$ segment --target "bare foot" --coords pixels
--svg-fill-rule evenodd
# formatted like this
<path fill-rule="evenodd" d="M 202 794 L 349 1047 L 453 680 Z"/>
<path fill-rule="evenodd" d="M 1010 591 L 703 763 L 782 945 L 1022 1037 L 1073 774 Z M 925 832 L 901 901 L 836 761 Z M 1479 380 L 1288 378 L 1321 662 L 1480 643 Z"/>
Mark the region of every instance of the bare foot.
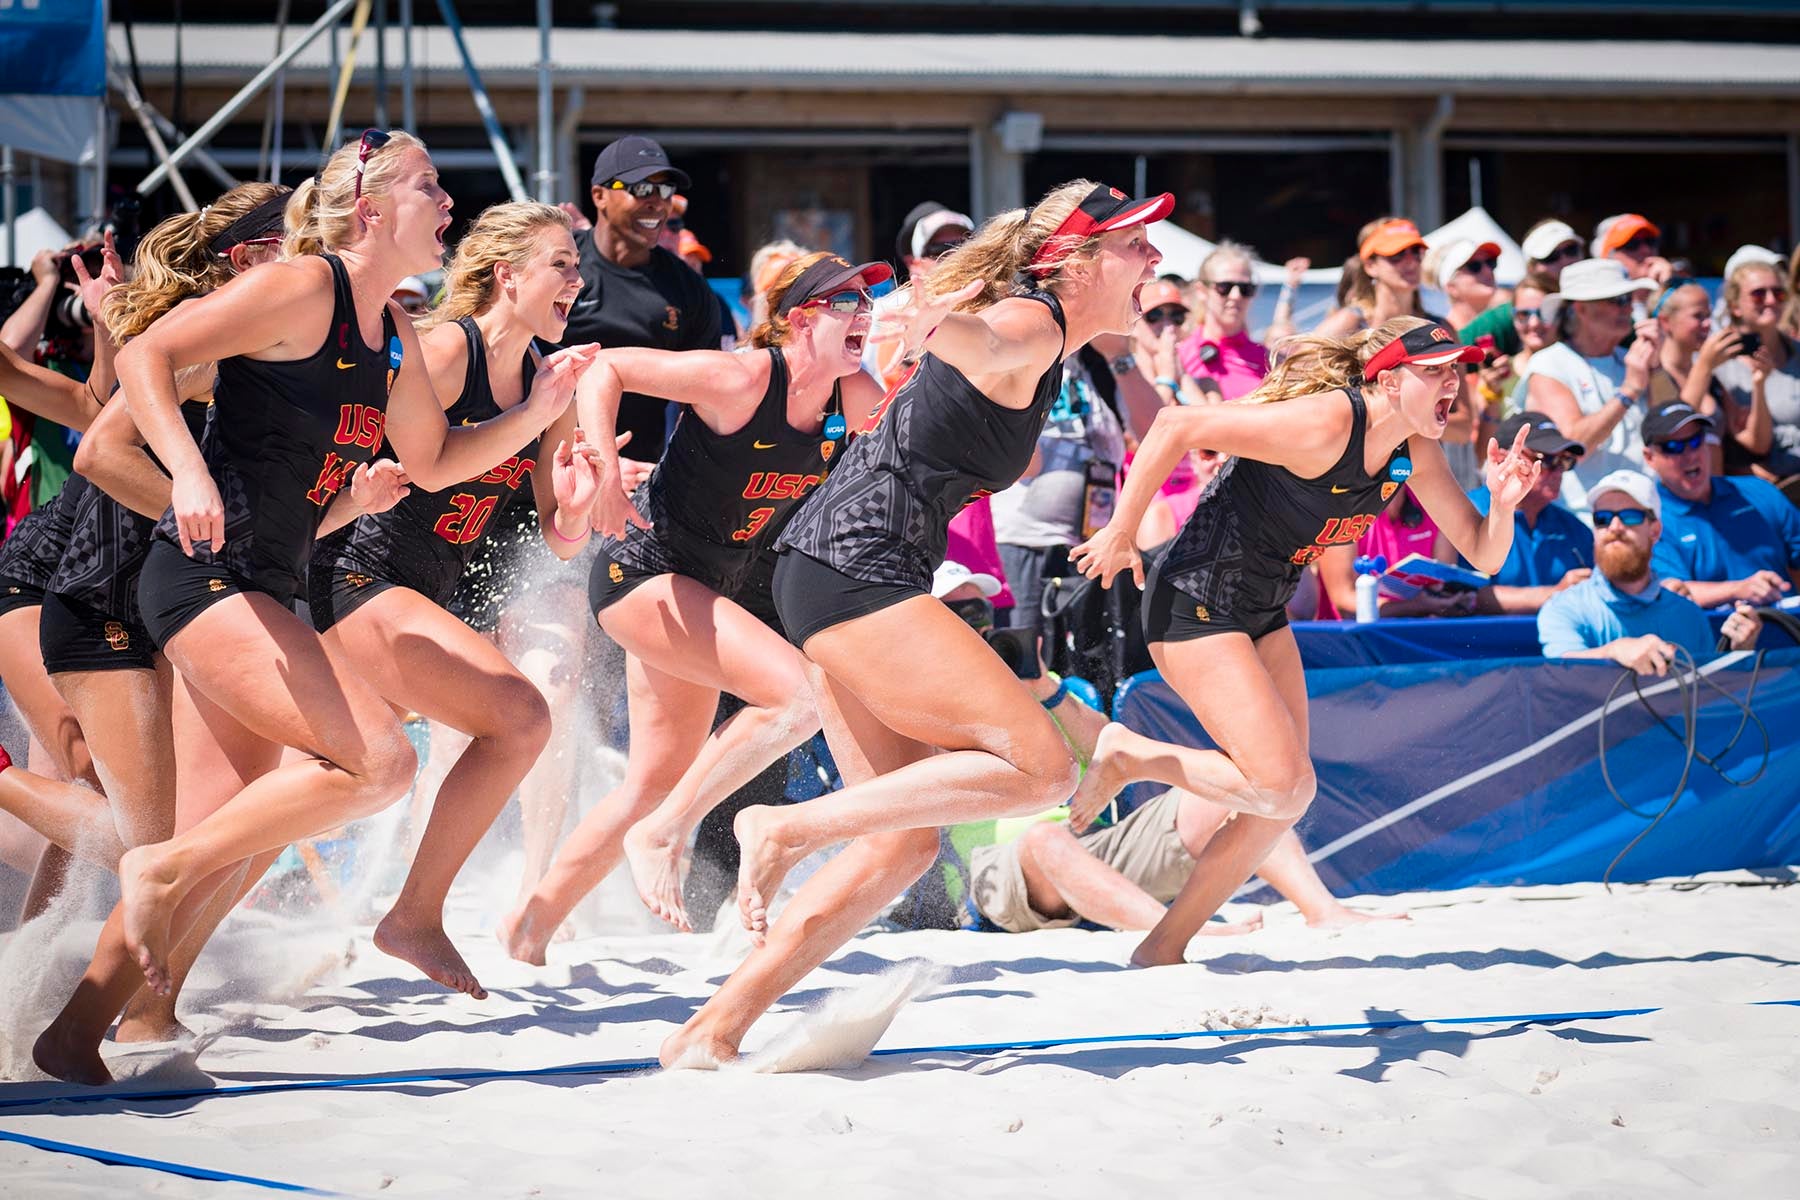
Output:
<path fill-rule="evenodd" d="M 723 1064 L 734 1061 L 740 1056 L 738 1047 L 726 1039 L 708 1035 L 693 1029 L 691 1022 L 665 1039 L 659 1051 L 659 1060 L 665 1070 L 717 1070 Z"/>
<path fill-rule="evenodd" d="M 540 929 L 539 924 L 532 916 L 532 903 L 528 898 L 500 920 L 496 930 L 496 936 L 511 957 L 516 960 L 541 967 L 546 965 L 546 951 L 551 935 Z"/>
<path fill-rule="evenodd" d="M 375 946 L 385 953 L 414 965 L 431 980 L 477 999 L 484 999 L 488 996 L 437 921 L 419 922 L 410 921 L 396 910 L 383 919 L 374 932 L 373 939 Z"/>
<path fill-rule="evenodd" d="M 166 967 L 170 936 L 170 917 L 179 899 L 177 872 L 159 856 L 159 844 L 132 848 L 119 861 L 123 934 L 128 951 L 144 974 L 146 987 L 156 994 L 165 996 L 171 993 L 172 981 Z"/>
<path fill-rule="evenodd" d="M 1323 912 L 1306 916 L 1305 921 L 1308 927 L 1320 929 L 1335 929 L 1382 921 L 1411 921 L 1410 913 L 1369 913 L 1351 909 L 1341 905 L 1334 905 Z"/>
<path fill-rule="evenodd" d="M 151 1043 L 175 1041 L 194 1037 L 193 1032 L 169 1012 L 151 1011 L 148 1005 L 143 1013 L 129 1011 L 121 1017 L 113 1034 L 113 1040 L 118 1044 Z"/>
<path fill-rule="evenodd" d="M 683 932 L 692 932 L 692 927 L 685 913 L 682 896 L 681 860 L 685 839 L 663 840 L 647 828 L 648 821 L 640 821 L 628 830 L 623 839 L 623 851 L 641 900 L 654 915 Z"/>
<path fill-rule="evenodd" d="M 1127 758 L 1121 751 L 1136 735 L 1118 722 L 1109 722 L 1100 731 L 1088 766 L 1070 802 L 1070 828 L 1077 833 L 1084 832 L 1124 786 L 1131 781 Z"/>
<path fill-rule="evenodd" d="M 1180 965 L 1185 963 L 1185 943 L 1177 945 L 1164 945 L 1147 936 L 1133 952 L 1129 959 L 1129 965 L 1135 968 Z"/>
<path fill-rule="evenodd" d="M 770 827 L 778 814 L 771 806 L 753 805 L 742 809 L 734 819 L 734 832 L 740 845 L 741 857 L 738 880 L 738 904 L 742 922 L 756 946 L 762 945 L 769 926 L 768 911 L 786 875 L 806 853 L 806 847 L 781 841 Z"/>
<path fill-rule="evenodd" d="M 112 1083 L 114 1079 L 100 1055 L 98 1044 L 79 1036 L 75 1031 L 64 1026 L 60 1018 L 39 1036 L 33 1047 L 33 1059 L 40 1070 L 57 1079 L 90 1086 L 100 1086 Z"/>
<path fill-rule="evenodd" d="M 1260 912 L 1243 921 L 1231 922 L 1207 921 L 1199 931 L 1201 936 L 1237 936 L 1259 931 L 1264 925 L 1264 916 Z"/>

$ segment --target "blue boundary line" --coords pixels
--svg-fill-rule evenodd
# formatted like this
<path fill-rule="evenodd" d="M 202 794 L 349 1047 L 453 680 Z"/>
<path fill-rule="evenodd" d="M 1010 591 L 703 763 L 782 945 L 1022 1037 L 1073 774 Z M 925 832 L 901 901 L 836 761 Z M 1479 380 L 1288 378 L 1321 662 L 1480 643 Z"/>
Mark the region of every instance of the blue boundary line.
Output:
<path fill-rule="evenodd" d="M 98 1148 L 40 1138 L 0 1129 L 0 1142 L 10 1142 L 49 1152 L 82 1157 L 110 1166 L 134 1167 L 208 1182 L 236 1182 L 272 1190 L 323 1196 L 337 1196 L 342 1194 L 297 1184 L 222 1171 L 163 1160 L 143 1158 Z"/>
<path fill-rule="evenodd" d="M 1377 1031 L 1428 1026 L 1551 1024 L 1582 1020 L 1606 1020 L 1651 1014 L 1663 1010 L 1657 1007 L 1431 1018 L 1395 1018 L 1360 1022 L 1089 1036 L 889 1048 L 871 1051 L 871 1058 L 957 1054 L 975 1055 L 1082 1045 L 1150 1043 L 1198 1039 Z M 157 1091 L 76 1092 L 0 1099 L 0 1109 L 117 1102 L 140 1103 L 204 1098 L 441 1082 L 477 1082 L 584 1075 L 611 1076 L 658 1069 L 660 1064 L 651 1058 L 509 1070 L 487 1069 L 402 1073 Z M 1752 1002 L 1756 1006 L 1800 1007 L 1800 999 Z"/>

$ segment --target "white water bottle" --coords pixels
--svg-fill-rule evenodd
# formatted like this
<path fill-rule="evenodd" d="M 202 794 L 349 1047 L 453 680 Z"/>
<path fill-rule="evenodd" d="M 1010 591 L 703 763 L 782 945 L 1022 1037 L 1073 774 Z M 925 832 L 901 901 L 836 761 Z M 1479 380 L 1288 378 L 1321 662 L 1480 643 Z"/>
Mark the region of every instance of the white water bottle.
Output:
<path fill-rule="evenodd" d="M 1377 621 L 1379 617 L 1379 580 L 1375 574 L 1366 572 L 1358 574 L 1355 582 L 1356 602 L 1356 622 L 1361 623 L 1368 623 Z"/>

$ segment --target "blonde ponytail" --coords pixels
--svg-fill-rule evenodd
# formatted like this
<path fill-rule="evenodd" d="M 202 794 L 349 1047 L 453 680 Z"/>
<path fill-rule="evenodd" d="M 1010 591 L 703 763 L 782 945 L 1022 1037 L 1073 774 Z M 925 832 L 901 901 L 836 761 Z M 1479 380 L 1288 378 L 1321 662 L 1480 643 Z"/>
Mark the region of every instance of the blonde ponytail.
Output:
<path fill-rule="evenodd" d="M 938 261 L 923 285 L 928 298 L 950 294 L 978 279 L 984 282 L 983 291 L 961 306 L 961 311 L 974 312 L 1020 292 L 1028 284 L 1055 290 L 1061 270 L 1075 263 L 1090 260 L 1097 251 L 1099 236 L 1077 237 L 1064 235 L 1053 245 L 1057 230 L 1097 185 L 1079 178 L 1052 189 L 1033 208 L 1013 210 L 996 215 Z"/>
<path fill-rule="evenodd" d="M 296 188 L 286 208 L 287 239 L 283 247 L 283 257 L 291 258 L 338 249 L 354 241 L 359 225 L 356 215 L 359 141 L 345 144 L 333 152 L 320 172 Z M 370 153 L 363 165 L 361 195 L 372 197 L 386 197 L 397 179 L 405 150 L 412 149 L 429 154 L 421 140 L 405 131 L 393 131 L 388 141 Z"/>
<path fill-rule="evenodd" d="M 1382 348 L 1410 330 L 1431 323 L 1419 317 L 1400 316 L 1342 338 L 1307 334 L 1285 339 L 1278 347 L 1279 360 L 1260 386 L 1243 398 L 1243 403 L 1272 403 L 1361 384 L 1363 366 Z"/>

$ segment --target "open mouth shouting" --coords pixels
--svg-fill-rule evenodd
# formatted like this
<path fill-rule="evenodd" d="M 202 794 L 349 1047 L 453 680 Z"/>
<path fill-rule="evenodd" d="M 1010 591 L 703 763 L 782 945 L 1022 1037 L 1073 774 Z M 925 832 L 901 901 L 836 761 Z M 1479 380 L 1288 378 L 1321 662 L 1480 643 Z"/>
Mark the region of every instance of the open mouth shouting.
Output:
<path fill-rule="evenodd" d="M 445 236 L 452 220 L 446 215 L 434 232 L 435 241 L 440 254 L 445 248 Z"/>

